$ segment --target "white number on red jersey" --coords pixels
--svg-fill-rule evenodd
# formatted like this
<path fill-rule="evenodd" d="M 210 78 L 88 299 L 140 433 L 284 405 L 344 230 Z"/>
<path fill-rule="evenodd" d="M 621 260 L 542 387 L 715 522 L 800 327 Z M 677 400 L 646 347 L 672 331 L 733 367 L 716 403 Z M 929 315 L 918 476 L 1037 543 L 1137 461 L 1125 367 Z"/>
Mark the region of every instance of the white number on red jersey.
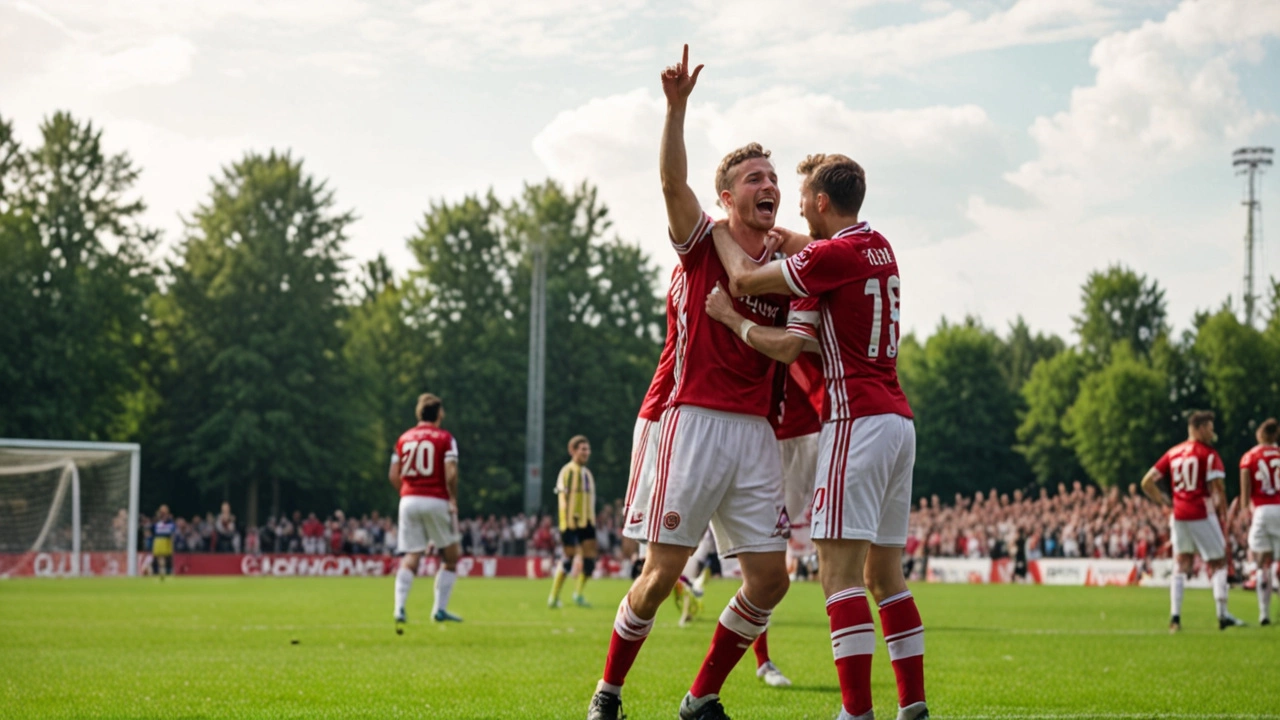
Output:
<path fill-rule="evenodd" d="M 1176 458 L 1171 464 L 1171 469 L 1174 491 L 1194 492 L 1198 484 L 1198 458 L 1194 456 Z"/>
<path fill-rule="evenodd" d="M 1259 459 L 1255 474 L 1255 478 L 1259 483 L 1262 493 L 1269 495 L 1275 495 L 1280 489 L 1280 458 L 1273 458 L 1269 462 L 1265 459 Z"/>
<path fill-rule="evenodd" d="M 874 359 L 880 357 L 883 331 L 887 325 L 888 337 L 883 351 L 886 357 L 895 358 L 897 354 L 900 310 L 899 305 L 900 278 L 892 274 L 885 283 L 888 296 L 888 312 L 887 323 L 883 317 L 886 309 L 882 293 L 881 281 L 877 278 L 867 279 L 864 289 L 864 295 L 871 295 L 873 299 L 873 315 L 871 332 L 867 351 L 868 357 Z"/>
<path fill-rule="evenodd" d="M 408 476 L 428 477 L 432 475 L 434 467 L 435 451 L 434 444 L 428 441 L 411 441 L 403 443 L 401 459 L 403 475 Z"/>

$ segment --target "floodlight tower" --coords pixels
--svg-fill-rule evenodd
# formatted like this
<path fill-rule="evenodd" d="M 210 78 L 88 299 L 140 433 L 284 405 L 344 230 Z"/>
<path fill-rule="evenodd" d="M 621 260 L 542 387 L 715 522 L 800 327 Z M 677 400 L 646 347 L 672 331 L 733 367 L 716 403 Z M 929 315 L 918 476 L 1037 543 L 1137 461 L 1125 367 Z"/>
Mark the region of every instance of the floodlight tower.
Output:
<path fill-rule="evenodd" d="M 1245 237 L 1245 265 L 1243 294 L 1246 325 L 1252 325 L 1255 306 L 1254 284 L 1255 268 L 1254 262 L 1255 230 L 1255 213 L 1260 213 L 1260 202 L 1256 198 L 1256 179 L 1265 167 L 1272 165 L 1273 148 L 1268 147 L 1244 147 L 1233 152 L 1233 167 L 1237 168 L 1236 175 L 1248 174 L 1248 199 L 1243 203 L 1247 209 L 1247 225 Z"/>
<path fill-rule="evenodd" d="M 527 515 L 532 516 L 537 513 L 541 505 L 544 427 L 545 352 L 546 332 L 546 226 L 540 226 L 536 235 L 530 238 L 530 247 L 532 264 L 530 300 L 530 311 L 526 435 L 526 470 L 524 507 Z"/>

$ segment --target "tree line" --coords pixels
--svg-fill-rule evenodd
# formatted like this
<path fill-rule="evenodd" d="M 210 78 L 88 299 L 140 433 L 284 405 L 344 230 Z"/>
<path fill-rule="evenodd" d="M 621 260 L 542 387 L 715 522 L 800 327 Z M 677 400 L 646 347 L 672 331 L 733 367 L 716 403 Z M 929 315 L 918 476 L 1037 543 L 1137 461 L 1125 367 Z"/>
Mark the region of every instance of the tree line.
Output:
<path fill-rule="evenodd" d="M 609 213 L 589 183 L 570 188 L 548 179 L 507 200 L 479 192 L 456 202 L 428 201 L 417 228 L 405 228 L 414 266 L 396 274 L 382 256 L 356 267 L 346 253 L 347 230 L 357 216 L 289 152 L 246 153 L 211 176 L 207 195 L 185 215 L 182 235 L 167 251 L 141 218 L 145 205 L 134 190 L 140 171 L 126 155 L 104 152 L 100 127 L 60 112 L 41 124 L 39 144 L 23 147 L 0 116 L 0 437 L 141 442 L 143 446 L 143 504 L 171 503 L 182 515 L 228 499 L 250 524 L 282 510 L 394 510 L 396 500 L 385 473 L 394 439 L 412 423 L 413 400 L 424 390 L 440 395 L 462 451 L 464 513 L 515 513 L 522 505 L 531 246 L 542 244 L 548 256 L 545 474 L 556 467 L 572 434 L 590 435 L 601 498 L 619 497 L 625 490 L 633 421 L 662 347 L 665 282 L 652 259 L 611 231 Z M 1262 330 L 1240 324 L 1228 306 L 1195 316 L 1192 329 L 1174 337 L 1159 284 L 1127 268 L 1113 267 L 1092 274 L 1083 285 L 1074 342 L 1032 331 L 1021 318 L 1001 334 L 975 318 L 943 323 L 927 339 L 904 338 L 898 359 L 902 381 L 918 417 L 916 492 L 925 495 L 1090 480 L 1100 485 L 1135 482 L 1165 447 L 1182 438 L 1184 409 L 1215 408 L 1227 462 L 1249 448 L 1255 424 L 1280 406 L 1280 323 L 1273 286 L 1271 318 Z"/>

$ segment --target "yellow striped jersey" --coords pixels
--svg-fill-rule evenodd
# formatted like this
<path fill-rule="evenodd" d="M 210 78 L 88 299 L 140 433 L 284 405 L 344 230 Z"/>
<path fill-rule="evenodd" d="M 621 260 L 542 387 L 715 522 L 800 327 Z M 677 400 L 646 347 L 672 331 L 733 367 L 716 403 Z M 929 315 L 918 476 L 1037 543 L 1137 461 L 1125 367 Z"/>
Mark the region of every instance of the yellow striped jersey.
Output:
<path fill-rule="evenodd" d="M 562 467 L 556 483 L 556 492 L 559 497 L 559 530 L 579 529 L 595 523 L 595 488 L 594 479 L 589 469 L 571 461 Z"/>

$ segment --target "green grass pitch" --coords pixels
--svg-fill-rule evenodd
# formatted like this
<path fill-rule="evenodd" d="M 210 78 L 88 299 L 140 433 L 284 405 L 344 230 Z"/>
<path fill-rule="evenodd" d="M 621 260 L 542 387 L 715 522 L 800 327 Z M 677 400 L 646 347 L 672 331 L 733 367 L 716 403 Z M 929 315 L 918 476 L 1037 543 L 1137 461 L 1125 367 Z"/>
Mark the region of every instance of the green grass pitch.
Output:
<path fill-rule="evenodd" d="M 0 581 L 0 718 L 582 718 L 600 673 L 615 609 L 628 584 L 622 581 L 594 581 L 587 589 L 595 608 L 546 609 L 547 581 L 459 579 L 451 608 L 466 618 L 465 624 L 439 626 L 428 621 L 432 581 L 418 579 L 409 603 L 410 623 L 404 637 L 392 632 L 392 578 L 142 578 Z M 935 718 L 1280 718 L 1280 629 L 1256 627 L 1217 631 L 1209 591 L 1187 591 L 1182 635 L 1167 635 L 1168 592 L 1159 589 L 1008 586 L 915 585 L 927 631 L 926 667 L 930 705 Z M 796 584 L 774 617 L 770 643 L 774 659 L 796 685 L 788 689 L 769 689 L 756 680 L 751 652 L 723 689 L 725 707 L 734 718 L 832 718 L 840 702 L 821 595 L 815 583 Z M 671 718 L 698 668 L 719 611 L 738 585 L 716 580 L 708 588 L 705 614 L 689 628 L 678 628 L 673 604 L 667 603 L 628 681 L 623 707 L 632 719 Z M 897 701 L 883 641 L 873 663 L 877 716 L 893 719 Z M 1257 616 L 1253 593 L 1232 591 L 1232 611 L 1252 622 Z"/>

